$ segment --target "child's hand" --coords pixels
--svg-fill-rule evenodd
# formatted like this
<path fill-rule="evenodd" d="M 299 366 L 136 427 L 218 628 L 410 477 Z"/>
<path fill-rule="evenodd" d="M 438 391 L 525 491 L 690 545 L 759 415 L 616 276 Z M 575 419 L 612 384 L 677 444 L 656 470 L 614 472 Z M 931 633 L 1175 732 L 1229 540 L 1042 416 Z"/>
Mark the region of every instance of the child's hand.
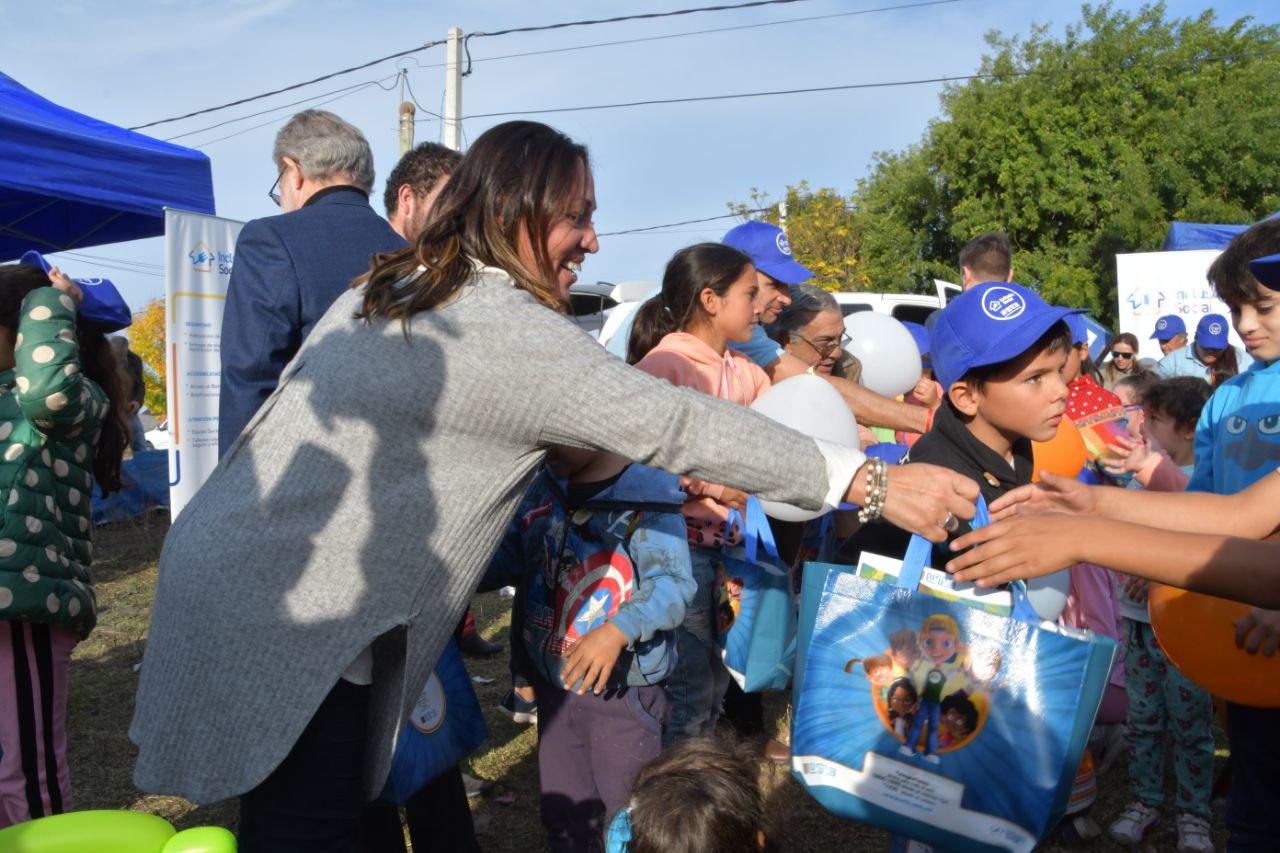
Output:
<path fill-rule="evenodd" d="M 1150 581 L 1144 578 L 1133 576 L 1126 576 L 1122 582 L 1126 593 L 1134 602 L 1146 602 L 1149 593 Z"/>
<path fill-rule="evenodd" d="M 576 691 L 580 696 L 590 690 L 598 695 L 604 690 L 617 659 L 628 642 L 624 634 L 609 621 L 591 631 L 573 646 L 566 658 L 560 678 L 566 690 L 573 690 L 575 684 L 582 680 Z"/>
<path fill-rule="evenodd" d="M 1261 652 L 1264 657 L 1272 657 L 1280 646 L 1280 611 L 1255 608 L 1250 609 L 1245 615 L 1236 620 L 1236 645 L 1251 655 Z"/>
<path fill-rule="evenodd" d="M 939 390 L 940 385 L 929 377 L 923 375 L 911 392 L 912 397 L 923 406 L 931 410 L 938 407 L 941 401 Z"/>
<path fill-rule="evenodd" d="M 68 294 L 78 308 L 83 300 L 83 294 L 79 286 L 62 272 L 59 268 L 53 267 L 48 274 L 52 286 Z"/>
<path fill-rule="evenodd" d="M 1108 454 L 1100 458 L 1099 462 L 1107 474 L 1118 477 L 1140 471 L 1153 454 L 1150 446 L 1144 440 L 1118 437 L 1108 445 Z"/>
<path fill-rule="evenodd" d="M 748 496 L 747 493 L 732 488 L 724 485 L 721 502 L 733 509 L 735 509 L 741 513 L 745 513 Z"/>

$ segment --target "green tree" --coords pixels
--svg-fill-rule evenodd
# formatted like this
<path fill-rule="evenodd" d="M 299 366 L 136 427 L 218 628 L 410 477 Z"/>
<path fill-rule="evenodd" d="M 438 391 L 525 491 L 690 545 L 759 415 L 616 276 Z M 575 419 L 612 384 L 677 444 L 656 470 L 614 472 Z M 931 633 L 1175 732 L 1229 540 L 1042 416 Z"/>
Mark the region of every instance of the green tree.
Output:
<path fill-rule="evenodd" d="M 1082 19 L 1059 37 L 1040 27 L 1023 37 L 992 33 L 976 79 L 944 89 L 939 117 L 932 121 L 919 143 L 903 151 L 879 154 L 850 197 L 849 232 L 854 256 L 839 255 L 872 290 L 925 290 L 930 277 L 955 278 L 958 251 L 969 238 L 987 230 L 1006 230 L 1014 244 L 1017 280 L 1037 286 L 1048 300 L 1091 308 L 1109 318 L 1115 306 L 1115 253 L 1158 250 L 1171 219 L 1247 223 L 1274 212 L 1280 204 L 1280 101 L 1275 96 L 1275 80 L 1280 78 L 1280 29 L 1243 19 L 1221 26 L 1211 11 L 1190 19 L 1170 19 L 1162 2 L 1131 13 L 1104 6 L 1083 6 Z M 815 260 L 793 243 L 807 265 Z"/>
<path fill-rule="evenodd" d="M 140 312 L 133 314 L 133 322 L 129 330 L 130 347 L 144 362 L 145 405 L 155 418 L 165 419 L 167 411 L 167 393 L 165 338 L 166 323 L 165 302 L 163 298 L 150 301 Z"/>
<path fill-rule="evenodd" d="M 811 190 L 806 181 L 797 186 L 787 188 L 785 199 L 787 207 L 786 230 L 794 255 L 814 272 L 814 283 L 832 291 L 864 289 L 866 281 L 859 268 L 857 227 L 851 208 L 851 199 L 834 189 L 826 188 Z M 750 203 L 732 203 L 729 208 L 745 218 L 753 211 L 761 211 L 754 218 L 780 225 L 780 207 L 766 194 L 753 187 Z"/>

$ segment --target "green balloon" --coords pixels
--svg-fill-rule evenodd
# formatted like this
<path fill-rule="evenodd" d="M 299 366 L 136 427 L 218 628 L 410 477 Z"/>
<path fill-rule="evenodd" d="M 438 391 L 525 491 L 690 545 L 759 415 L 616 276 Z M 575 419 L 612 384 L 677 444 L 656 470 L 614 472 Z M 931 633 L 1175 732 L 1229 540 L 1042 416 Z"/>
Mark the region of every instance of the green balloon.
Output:
<path fill-rule="evenodd" d="M 118 853 L 160 853 L 170 839 L 175 836 L 175 829 L 165 820 L 157 816 L 137 812 L 100 810 L 73 812 L 35 819 L 0 830 L 0 849 L 8 853 Z M 219 851 L 236 849 L 232 848 L 211 848 Z"/>
<path fill-rule="evenodd" d="M 235 853 L 237 846 L 235 836 L 224 828 L 207 826 L 191 828 L 178 833 L 169 839 L 159 853 Z"/>

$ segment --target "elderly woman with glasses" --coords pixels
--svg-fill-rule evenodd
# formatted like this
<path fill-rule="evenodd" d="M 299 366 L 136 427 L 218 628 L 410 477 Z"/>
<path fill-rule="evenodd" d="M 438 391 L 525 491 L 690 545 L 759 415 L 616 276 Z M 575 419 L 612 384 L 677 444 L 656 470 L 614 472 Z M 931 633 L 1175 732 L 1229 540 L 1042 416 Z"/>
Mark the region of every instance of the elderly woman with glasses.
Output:
<path fill-rule="evenodd" d="M 791 303 L 782 309 L 776 321 L 767 326 L 768 334 L 789 354 L 809 365 L 809 372 L 826 376 L 832 375 L 858 382 L 861 372 L 861 365 L 856 358 L 845 353 L 843 348 L 850 340 L 844 329 L 843 318 L 839 305 L 830 293 L 816 286 L 805 283 L 790 286 Z"/>
<path fill-rule="evenodd" d="M 1111 357 L 1103 366 L 1100 371 L 1103 387 L 1114 392 L 1117 384 L 1123 379 L 1140 371 L 1138 360 L 1139 345 L 1136 336 L 1130 333 L 1122 333 L 1115 336 L 1111 344 Z"/>

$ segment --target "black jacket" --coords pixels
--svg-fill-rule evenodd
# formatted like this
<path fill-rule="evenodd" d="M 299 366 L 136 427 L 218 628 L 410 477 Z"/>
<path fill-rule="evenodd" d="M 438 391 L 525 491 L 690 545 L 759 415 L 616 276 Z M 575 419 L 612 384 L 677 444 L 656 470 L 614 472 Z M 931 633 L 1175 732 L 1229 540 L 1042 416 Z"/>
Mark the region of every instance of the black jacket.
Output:
<path fill-rule="evenodd" d="M 1030 483 L 1033 469 L 1031 441 L 1021 438 L 1013 447 L 1014 466 L 973 435 L 945 402 L 937 411 L 932 429 L 919 440 L 910 451 L 907 461 L 927 463 L 950 469 L 968 477 L 976 482 L 988 504 L 1015 488 Z M 862 550 L 900 558 L 905 552 L 911 535 L 885 522 L 866 525 L 841 550 L 841 556 L 855 563 Z M 970 531 L 970 524 L 962 521 L 959 527 L 948 539 L 954 539 Z M 941 551 L 935 554 L 935 560 L 945 556 Z M 948 550 L 946 557 L 954 556 Z"/>

